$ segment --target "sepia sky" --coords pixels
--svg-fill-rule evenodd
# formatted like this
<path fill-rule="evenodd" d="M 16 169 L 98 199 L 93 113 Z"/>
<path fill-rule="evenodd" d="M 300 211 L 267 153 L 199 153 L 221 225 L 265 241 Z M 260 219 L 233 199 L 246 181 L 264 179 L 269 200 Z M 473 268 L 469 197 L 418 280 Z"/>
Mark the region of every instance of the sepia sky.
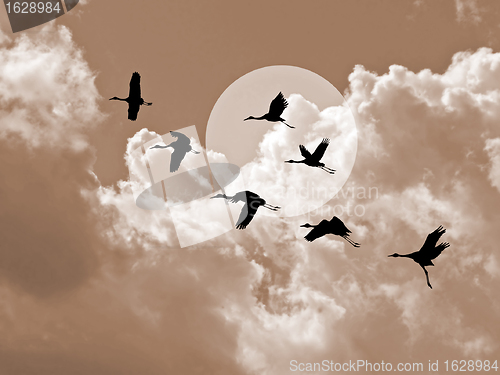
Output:
<path fill-rule="evenodd" d="M 5 11 L 0 13 L 0 373 L 8 375 L 129 374 L 178 374 L 279 375 L 292 373 L 290 363 L 358 361 L 425 364 L 439 360 L 441 374 L 446 360 L 499 360 L 500 221 L 500 3 L 494 0 L 416 1 L 327 0 L 307 1 L 177 1 L 85 0 L 65 16 L 44 25 L 12 35 Z M 135 206 L 129 172 L 134 169 L 132 152 L 143 143 L 168 132 L 194 125 L 204 147 L 208 120 L 217 99 L 234 81 L 253 70 L 272 65 L 289 65 L 307 69 L 326 79 L 343 94 L 357 124 L 357 153 L 353 168 L 341 192 L 320 209 L 302 216 L 282 217 L 258 213 L 245 231 L 232 231 L 197 245 L 180 248 L 176 224 L 167 211 L 146 211 Z M 440 224 L 447 229 L 441 240 L 451 244 L 428 269 L 433 289 L 426 287 L 424 271 L 410 259 L 387 258 L 388 254 L 415 252 Z M 358 250 L 339 237 L 327 236 L 310 243 L 303 239 L 309 230 L 299 226 L 335 216 L 339 216 L 362 245 Z M 137 122 L 127 120 L 126 104 L 107 100 L 113 96 L 126 97 L 132 72 L 140 71 L 143 98 L 154 105 L 140 109 Z M 318 138 L 304 140 L 292 129 L 270 124 L 258 155 L 267 155 L 266 144 L 292 143 L 287 159 L 299 157 L 296 143 L 318 144 Z M 264 163 L 255 169 L 254 186 L 266 186 L 275 172 Z M 199 225 L 194 218 L 183 218 L 182 226 Z M 309 102 L 301 108 L 323 112 Z M 291 103 L 307 103 L 296 95 Z M 211 153 L 212 158 L 223 160 L 225 155 Z"/>

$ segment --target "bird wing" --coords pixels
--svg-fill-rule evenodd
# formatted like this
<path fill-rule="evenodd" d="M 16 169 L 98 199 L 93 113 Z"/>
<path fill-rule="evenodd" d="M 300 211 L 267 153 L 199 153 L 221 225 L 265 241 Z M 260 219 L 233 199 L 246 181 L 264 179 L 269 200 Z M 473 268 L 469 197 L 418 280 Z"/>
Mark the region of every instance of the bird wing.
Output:
<path fill-rule="evenodd" d="M 433 249 L 429 251 L 429 257 L 430 259 L 434 259 L 440 255 L 442 251 L 450 246 L 450 244 L 446 242 L 440 244 Z"/>
<path fill-rule="evenodd" d="M 236 227 L 238 229 L 245 229 L 251 221 L 253 218 L 256 212 L 257 212 L 258 206 L 255 208 L 248 204 L 245 204 L 243 207 L 237 222 Z"/>
<path fill-rule="evenodd" d="M 140 105 L 136 102 L 129 102 L 128 111 L 128 119 L 134 121 L 137 119 L 138 111 L 139 113 Z"/>
<path fill-rule="evenodd" d="M 285 108 L 287 108 L 288 104 L 287 100 L 286 100 L 281 92 L 280 92 L 271 103 L 269 109 L 269 114 L 271 114 L 279 117 L 283 112 Z"/>
<path fill-rule="evenodd" d="M 307 150 L 305 146 L 301 145 L 299 145 L 299 149 L 303 157 L 306 159 L 310 158 L 312 156 L 310 152 Z"/>
<path fill-rule="evenodd" d="M 446 229 L 445 229 L 441 226 L 440 225 L 437 229 L 428 235 L 423 245 L 419 251 L 425 252 L 429 251 L 433 251 L 440 237 L 445 233 Z"/>
<path fill-rule="evenodd" d="M 182 150 L 176 149 L 174 147 L 174 151 L 171 155 L 170 168 L 170 172 L 175 172 L 179 169 L 180 165 L 186 154 L 186 152 Z"/>
<path fill-rule="evenodd" d="M 322 158 L 330 142 L 330 141 L 328 138 L 324 138 L 318 146 L 312 155 L 312 157 L 318 161 Z"/>
<path fill-rule="evenodd" d="M 311 242 L 318 238 L 319 238 L 326 234 L 323 227 L 320 225 L 319 225 L 315 227 L 304 237 L 307 241 Z"/>
<path fill-rule="evenodd" d="M 183 134 L 179 132 L 171 131 L 170 132 L 171 136 L 177 138 L 178 140 L 179 141 L 185 143 L 190 144 L 190 138 Z"/>
<path fill-rule="evenodd" d="M 333 228 L 334 227 L 335 228 L 335 232 L 343 233 L 347 234 L 352 233 L 338 217 L 335 216 L 329 221 Z M 343 234 L 338 234 L 341 235 Z"/>
<path fill-rule="evenodd" d="M 129 99 L 137 99 L 141 98 L 141 97 L 140 76 L 138 72 L 134 72 L 130 81 L 129 94 Z"/>
<path fill-rule="evenodd" d="M 233 203 L 240 201 L 244 202 L 246 204 L 248 203 L 247 196 L 247 191 L 241 191 L 232 196 L 230 200 Z"/>

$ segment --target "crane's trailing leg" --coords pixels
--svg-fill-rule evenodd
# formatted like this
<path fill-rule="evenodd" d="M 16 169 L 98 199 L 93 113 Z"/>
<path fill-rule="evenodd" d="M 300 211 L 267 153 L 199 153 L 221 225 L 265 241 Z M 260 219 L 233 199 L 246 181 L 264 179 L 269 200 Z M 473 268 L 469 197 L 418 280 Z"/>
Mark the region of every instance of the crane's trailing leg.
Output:
<path fill-rule="evenodd" d="M 283 121 L 281 121 L 281 122 L 291 128 L 295 128 L 295 127 L 290 125 Z"/>
<path fill-rule="evenodd" d="M 336 170 L 326 167 L 321 167 L 321 169 L 331 174 L 334 174 Z"/>
<path fill-rule="evenodd" d="M 432 287 L 429 280 L 428 272 L 425 268 L 424 266 L 421 266 L 425 273 L 427 282 L 427 284 L 432 290 Z"/>
<path fill-rule="evenodd" d="M 266 204 L 262 206 L 264 207 L 271 210 L 276 211 L 282 207 L 277 206 L 273 206 L 268 204 Z"/>
<path fill-rule="evenodd" d="M 347 235 L 343 236 L 342 237 L 353 246 L 356 247 L 360 247 L 360 244 L 351 240 Z"/>

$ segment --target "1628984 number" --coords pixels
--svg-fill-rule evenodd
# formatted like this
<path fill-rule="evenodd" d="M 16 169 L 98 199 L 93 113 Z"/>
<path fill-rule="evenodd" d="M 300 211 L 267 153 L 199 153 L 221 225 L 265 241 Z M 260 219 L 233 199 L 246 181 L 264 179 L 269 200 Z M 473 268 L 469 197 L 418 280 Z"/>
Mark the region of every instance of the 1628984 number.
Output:
<path fill-rule="evenodd" d="M 51 2 L 17 2 L 13 3 L 11 8 L 11 2 L 7 2 L 6 5 L 8 13 L 11 13 L 12 10 L 14 14 L 15 13 L 23 14 L 44 13 L 50 13 L 54 12 L 58 13 L 61 11 L 60 6 L 58 2 L 53 6 Z"/>
<path fill-rule="evenodd" d="M 446 367 L 446 371 L 451 371 L 455 372 L 462 371 L 476 372 L 483 371 L 498 371 L 499 367 L 498 366 L 497 360 L 492 362 L 488 360 L 475 360 L 477 361 L 471 360 L 457 360 L 449 361 L 444 361 Z"/>

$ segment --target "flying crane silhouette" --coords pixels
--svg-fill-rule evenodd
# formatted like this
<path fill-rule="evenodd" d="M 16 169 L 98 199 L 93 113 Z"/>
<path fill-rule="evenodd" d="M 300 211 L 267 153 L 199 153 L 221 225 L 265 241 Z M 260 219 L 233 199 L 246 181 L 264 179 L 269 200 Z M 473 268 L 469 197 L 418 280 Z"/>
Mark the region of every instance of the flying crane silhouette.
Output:
<path fill-rule="evenodd" d="M 256 117 L 250 116 L 243 121 L 252 119 L 257 120 L 266 120 L 270 122 L 281 122 L 291 128 L 296 128 L 290 125 L 285 122 L 285 119 L 281 118 L 281 115 L 285 109 L 288 105 L 288 103 L 281 91 L 272 101 L 270 105 L 268 113 L 267 113 L 260 117 Z"/>
<path fill-rule="evenodd" d="M 443 250 L 450 246 L 450 244 L 446 242 L 440 244 L 436 246 L 437 243 L 440 238 L 446 231 L 441 225 L 437 229 L 428 235 L 421 249 L 413 253 L 400 255 L 401 254 L 395 253 L 388 257 L 405 257 L 413 259 L 417 263 L 421 266 L 425 273 L 428 286 L 432 289 L 432 287 L 429 281 L 428 271 L 426 270 L 425 266 L 434 266 L 432 260 L 439 256 Z"/>
<path fill-rule="evenodd" d="M 215 196 L 211 197 L 211 199 L 218 198 L 223 198 L 230 201 L 234 203 L 241 201 L 245 203 L 241 211 L 240 215 L 236 224 L 236 229 L 245 229 L 249 224 L 252 220 L 258 209 L 261 206 L 273 211 L 277 211 L 280 207 L 267 204 L 265 200 L 255 193 L 248 191 L 242 191 L 237 193 L 233 196 L 227 196 L 224 194 L 219 194 Z"/>
<path fill-rule="evenodd" d="M 338 217 L 334 216 L 331 220 L 323 220 L 317 225 L 312 225 L 308 223 L 301 225 L 301 227 L 310 228 L 314 228 L 304 237 L 307 241 L 311 242 L 327 234 L 331 234 L 339 236 L 343 238 L 348 242 L 355 247 L 360 247 L 359 243 L 353 241 L 349 238 L 349 234 L 352 233 Z"/>
<path fill-rule="evenodd" d="M 145 102 L 143 98 L 141 97 L 140 76 L 138 72 L 134 72 L 130 81 L 129 88 L 129 95 L 127 98 L 123 98 L 113 97 L 108 100 L 113 100 L 126 101 L 128 104 L 128 119 L 132 121 L 136 120 L 141 105 L 149 106 L 153 104 L 151 103 Z"/>
<path fill-rule="evenodd" d="M 179 132 L 170 131 L 171 136 L 177 138 L 177 140 L 165 146 L 157 145 L 150 147 L 150 149 L 161 148 L 166 148 L 170 147 L 174 149 L 174 151 L 171 155 L 170 168 L 170 172 L 176 172 L 180 166 L 182 161 L 188 152 L 199 154 L 200 152 L 193 150 L 191 144 L 190 145 L 191 140 L 185 135 Z"/>
<path fill-rule="evenodd" d="M 305 159 L 299 161 L 291 160 L 285 161 L 285 163 L 303 163 L 309 166 L 313 167 L 317 167 L 331 174 L 335 174 L 335 170 L 330 168 L 326 167 L 324 163 L 320 162 L 330 142 L 329 138 L 324 138 L 321 142 L 317 147 L 313 154 L 312 154 L 306 149 L 304 145 L 299 145 L 300 152 Z"/>

